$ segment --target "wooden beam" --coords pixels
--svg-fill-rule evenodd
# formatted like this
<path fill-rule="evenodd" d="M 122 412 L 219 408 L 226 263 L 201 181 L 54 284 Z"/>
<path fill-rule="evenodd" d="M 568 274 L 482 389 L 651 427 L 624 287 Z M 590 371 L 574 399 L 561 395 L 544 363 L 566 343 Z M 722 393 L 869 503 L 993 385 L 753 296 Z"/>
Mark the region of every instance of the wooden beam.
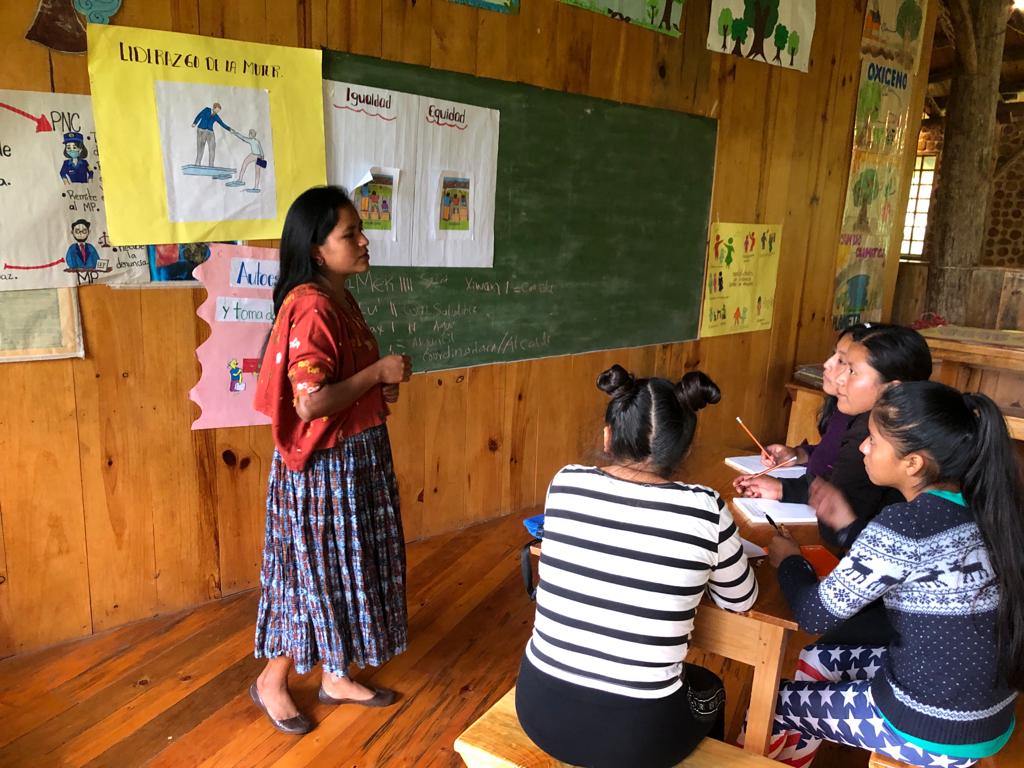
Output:
<path fill-rule="evenodd" d="M 949 14 L 952 27 L 955 31 L 955 46 L 958 59 L 964 70 L 973 75 L 977 70 L 978 62 L 974 27 L 967 0 L 949 0 L 946 4 Z"/>
<path fill-rule="evenodd" d="M 1003 58 L 1003 76 L 1024 71 L 1024 46 L 1020 47 L 1010 48 L 1005 50 Z M 956 65 L 941 67 L 929 72 L 928 80 L 930 84 L 942 83 L 951 80 L 957 69 Z"/>

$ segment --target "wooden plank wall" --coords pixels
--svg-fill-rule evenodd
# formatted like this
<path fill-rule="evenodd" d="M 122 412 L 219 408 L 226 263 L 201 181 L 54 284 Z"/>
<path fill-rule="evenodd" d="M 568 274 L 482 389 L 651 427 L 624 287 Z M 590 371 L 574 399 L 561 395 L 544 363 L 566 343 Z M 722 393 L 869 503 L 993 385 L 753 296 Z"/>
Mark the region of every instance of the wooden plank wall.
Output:
<path fill-rule="evenodd" d="M 725 393 L 722 405 L 705 411 L 700 440 L 705 451 L 736 440 L 734 418 L 738 413 L 766 440 L 785 437 L 785 384 L 796 362 L 820 360 L 833 341 L 829 321 L 836 244 L 856 92 L 862 0 L 819 2 L 809 75 L 706 52 L 708 3 L 686 3 L 683 38 L 675 40 L 549 0 L 524 0 L 519 16 L 504 16 L 438 0 L 151 0 L 124 3 L 115 23 L 294 46 L 319 46 L 719 118 L 719 142 L 712 216 L 717 220 L 783 222 L 784 236 L 773 330 L 718 339 L 419 375 L 405 388 L 391 425 L 408 539 L 450 530 L 538 503 L 555 468 L 583 457 L 596 445 L 603 402 L 592 382 L 604 366 L 619 361 L 640 373 L 673 376 L 698 366 L 713 375 Z M 98 286 L 80 291 L 88 355 L 82 360 L 0 366 L 0 384 L 9 402 L 0 412 L 0 449 L 6 461 L 0 480 L 0 657 L 238 592 L 257 584 L 270 439 L 268 428 L 190 432 L 196 409 L 186 398 L 199 373 L 193 351 L 206 332 L 194 315 L 201 290 L 114 290 Z M 5 0 L 0 29 L 0 88 L 88 93 L 86 58 L 54 53 L 24 40 L 37 0 Z M 614 313 L 594 321 L 615 323 Z"/>

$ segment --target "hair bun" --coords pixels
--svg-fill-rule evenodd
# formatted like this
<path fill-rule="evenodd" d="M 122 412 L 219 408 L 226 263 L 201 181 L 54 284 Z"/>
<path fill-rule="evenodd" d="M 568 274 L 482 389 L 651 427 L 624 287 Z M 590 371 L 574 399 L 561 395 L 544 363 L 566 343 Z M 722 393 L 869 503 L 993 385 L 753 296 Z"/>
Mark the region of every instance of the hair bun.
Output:
<path fill-rule="evenodd" d="M 694 371 L 685 374 L 675 388 L 675 394 L 680 403 L 693 411 L 697 411 L 710 404 L 718 403 L 721 398 L 721 393 L 718 387 L 712 379 L 701 371 Z"/>
<path fill-rule="evenodd" d="M 597 380 L 597 387 L 611 397 L 617 399 L 632 393 L 635 388 L 636 377 L 627 371 L 620 365 L 616 364 L 600 374 Z"/>

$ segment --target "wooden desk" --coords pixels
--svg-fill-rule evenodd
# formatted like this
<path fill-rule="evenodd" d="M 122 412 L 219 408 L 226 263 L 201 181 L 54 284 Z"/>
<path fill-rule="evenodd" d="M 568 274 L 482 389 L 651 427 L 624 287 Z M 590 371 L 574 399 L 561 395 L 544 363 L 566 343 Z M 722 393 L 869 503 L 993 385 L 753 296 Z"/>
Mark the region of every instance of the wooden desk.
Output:
<path fill-rule="evenodd" d="M 759 588 L 759 596 L 752 609 L 742 615 L 720 608 L 707 599 L 699 606 L 690 643 L 696 648 L 750 665 L 754 671 L 744 744 L 744 750 L 761 754 L 766 753 L 770 739 L 778 690 L 782 671 L 782 662 L 791 633 L 799 628 L 778 585 L 774 569 L 763 559 L 753 565 Z M 725 500 L 733 496 L 731 482 L 738 474 L 722 462 L 724 455 L 716 461 L 712 458 L 692 463 L 684 478 L 689 482 L 698 482 L 715 488 Z M 767 525 L 748 526 L 733 511 L 741 536 L 755 543 L 765 545 L 772 539 L 773 529 Z M 790 531 L 801 544 L 820 543 L 817 527 L 813 525 L 788 526 Z M 754 447 L 739 447 L 733 455 L 757 452 Z"/>
<path fill-rule="evenodd" d="M 762 560 L 753 565 L 759 588 L 759 596 L 753 608 L 745 613 L 736 613 L 719 608 L 706 598 L 699 606 L 690 640 L 691 647 L 752 666 L 754 671 L 744 744 L 744 750 L 765 755 L 770 739 L 776 700 L 782 672 L 781 667 L 790 633 L 798 629 L 775 577 L 775 570 Z M 738 446 L 718 456 L 690 458 L 675 479 L 714 487 L 725 500 L 733 497 L 731 482 L 738 474 L 722 462 L 725 456 L 749 454 L 757 451 L 751 446 Z M 737 519 L 741 534 L 751 542 L 766 545 L 774 532 L 769 525 L 749 526 Z M 820 543 L 816 525 L 789 526 L 789 530 L 801 544 Z M 539 556 L 541 547 L 535 546 L 532 551 Z M 544 510 L 539 507 L 529 514 L 538 514 Z"/>

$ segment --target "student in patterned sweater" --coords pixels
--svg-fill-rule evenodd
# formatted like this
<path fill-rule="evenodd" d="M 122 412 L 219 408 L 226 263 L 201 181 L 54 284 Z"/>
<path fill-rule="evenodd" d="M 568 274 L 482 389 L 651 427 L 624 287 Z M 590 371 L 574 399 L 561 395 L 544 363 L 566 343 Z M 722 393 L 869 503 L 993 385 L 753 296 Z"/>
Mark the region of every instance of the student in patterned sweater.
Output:
<path fill-rule="evenodd" d="M 590 768 L 657 768 L 677 765 L 708 734 L 722 738 L 724 690 L 720 680 L 708 670 L 684 662 L 698 605 L 706 590 L 719 606 L 736 611 L 749 610 L 757 596 L 757 583 L 745 557 L 735 523 L 715 491 L 702 486 L 668 480 L 691 447 L 697 410 L 720 399 L 718 387 L 701 372 L 688 372 L 678 384 L 661 378 L 637 379 L 617 365 L 602 374 L 597 385 L 609 395 L 603 444 L 612 461 L 601 467 L 570 465 L 557 472 L 549 488 L 545 505 L 545 527 L 534 629 L 522 660 L 517 686 L 516 707 L 521 726 L 536 744 L 559 761 Z"/>
<path fill-rule="evenodd" d="M 881 596 L 897 635 L 887 647 L 812 645 L 801 653 L 796 681 L 781 685 L 771 755 L 793 766 L 808 766 L 822 739 L 863 747 L 915 765 L 963 768 L 997 752 L 1013 734 L 1016 693 L 1024 684 L 1024 518 L 1024 488 L 1004 420 L 997 406 L 983 394 L 964 394 L 936 382 L 914 382 L 890 387 L 870 414 L 869 436 L 861 447 L 872 482 L 898 489 L 907 501 L 887 507 L 866 526 L 836 570 L 820 583 L 791 538 L 776 535 L 769 552 L 788 602 L 804 630 L 822 633 Z"/>

